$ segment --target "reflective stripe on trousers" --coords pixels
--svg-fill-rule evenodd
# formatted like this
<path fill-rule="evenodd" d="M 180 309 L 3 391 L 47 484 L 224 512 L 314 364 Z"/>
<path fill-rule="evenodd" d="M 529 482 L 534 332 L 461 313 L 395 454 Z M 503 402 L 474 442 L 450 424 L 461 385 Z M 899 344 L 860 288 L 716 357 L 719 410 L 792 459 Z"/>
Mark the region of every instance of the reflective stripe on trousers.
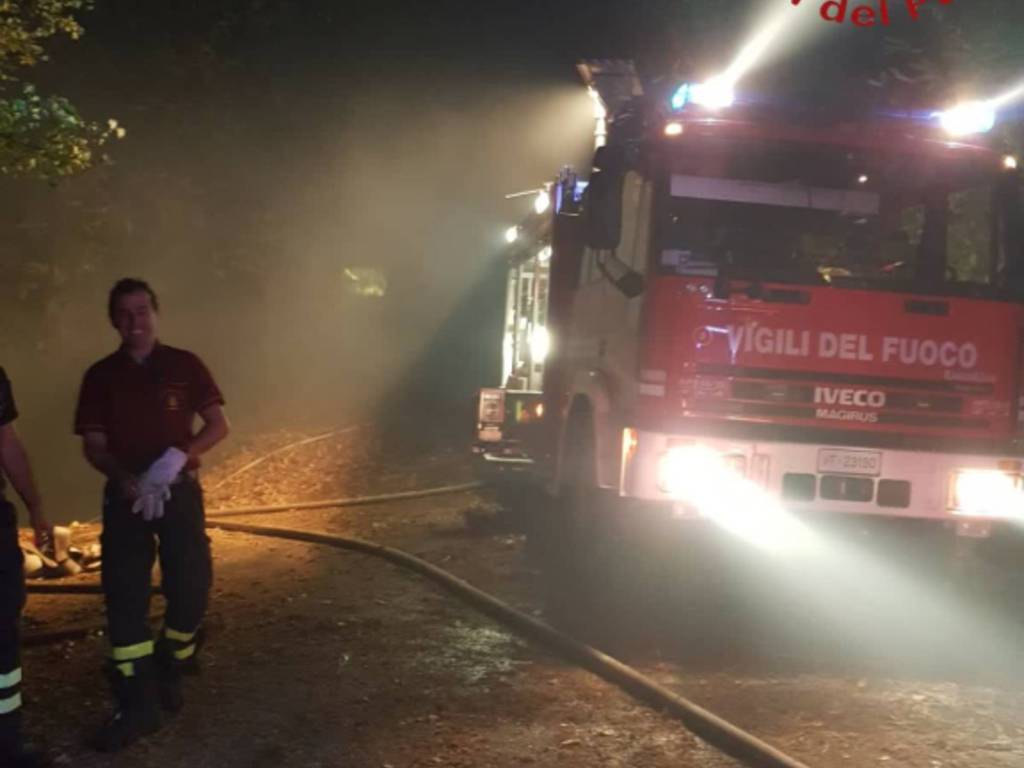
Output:
<path fill-rule="evenodd" d="M 20 667 L 6 673 L 0 674 L 0 715 L 8 714 L 15 711 L 21 707 L 22 703 L 22 698 L 20 688 L 22 680 L 22 671 Z"/>
<path fill-rule="evenodd" d="M 150 640 L 128 646 L 116 646 L 111 649 L 111 657 L 118 671 L 125 677 L 133 677 L 135 673 L 134 661 L 152 656 L 154 652 L 154 642 Z"/>
<path fill-rule="evenodd" d="M 165 626 L 163 634 L 169 645 L 169 649 L 174 659 L 181 662 L 186 661 L 194 655 L 197 649 L 195 641 L 197 631 L 188 632 L 184 632 Z"/>

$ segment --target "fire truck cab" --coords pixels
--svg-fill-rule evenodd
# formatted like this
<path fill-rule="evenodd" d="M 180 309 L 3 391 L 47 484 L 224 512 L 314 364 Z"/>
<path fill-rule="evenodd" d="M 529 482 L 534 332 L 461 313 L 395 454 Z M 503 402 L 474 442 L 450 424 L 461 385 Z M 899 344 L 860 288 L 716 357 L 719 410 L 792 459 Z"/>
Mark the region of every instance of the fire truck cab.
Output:
<path fill-rule="evenodd" d="M 986 535 L 993 520 L 1024 519 L 1024 389 L 1024 245 L 1017 159 L 973 140 L 950 140 L 930 118 L 835 119 L 813 114 L 782 114 L 746 105 L 700 104 L 699 89 L 688 86 L 647 95 L 621 63 L 581 67 L 595 98 L 612 113 L 586 185 L 566 171 L 550 186 L 551 209 L 524 222 L 511 259 L 504 387 L 481 391 L 477 451 L 492 467 L 518 465 L 542 476 L 553 492 L 581 483 L 614 496 L 668 504 L 686 514 L 702 515 L 737 487 L 750 487 L 799 515 L 847 514 L 929 519 L 968 535 Z"/>

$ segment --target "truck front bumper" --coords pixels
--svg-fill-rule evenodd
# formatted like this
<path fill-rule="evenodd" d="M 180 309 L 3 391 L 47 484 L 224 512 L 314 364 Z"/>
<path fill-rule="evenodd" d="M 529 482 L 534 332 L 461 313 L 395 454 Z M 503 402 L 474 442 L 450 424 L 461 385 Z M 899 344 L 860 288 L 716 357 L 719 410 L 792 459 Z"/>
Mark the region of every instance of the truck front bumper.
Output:
<path fill-rule="evenodd" d="M 642 431 L 634 434 L 631 450 L 623 458 L 619 491 L 625 497 L 686 505 L 701 494 L 715 494 L 708 484 L 716 484 L 723 495 L 733 483 L 755 486 L 790 512 L 810 514 L 850 514 L 925 519 L 953 523 L 963 535 L 986 535 L 993 520 L 1017 520 L 1024 524 L 1024 496 L 1021 458 L 861 448 L 846 446 L 699 438 Z"/>

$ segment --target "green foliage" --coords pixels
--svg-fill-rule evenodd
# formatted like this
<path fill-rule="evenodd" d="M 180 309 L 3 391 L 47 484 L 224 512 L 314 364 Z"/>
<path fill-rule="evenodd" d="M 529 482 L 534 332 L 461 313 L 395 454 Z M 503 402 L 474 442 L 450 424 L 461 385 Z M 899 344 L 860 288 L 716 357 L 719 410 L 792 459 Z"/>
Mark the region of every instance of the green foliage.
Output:
<path fill-rule="evenodd" d="M 84 32 L 73 14 L 88 7 L 88 0 L 0 0 L 0 175 L 31 177 L 53 180 L 79 173 L 92 167 L 103 158 L 101 148 L 109 139 L 124 137 L 124 129 L 111 120 L 106 126 L 84 120 L 68 99 L 56 95 L 43 96 L 20 76 L 22 70 L 46 60 L 45 42 L 60 34 L 76 40 Z"/>
<path fill-rule="evenodd" d="M 14 72 L 20 68 L 33 66 L 46 59 L 44 42 L 57 34 L 64 34 L 76 40 L 84 32 L 72 14 L 87 7 L 87 0 L 0 0 L 0 77 L 13 77 Z"/>
<path fill-rule="evenodd" d="M 971 189 L 953 194 L 950 199 L 947 253 L 947 262 L 957 280 L 982 283 L 988 282 L 991 264 L 992 234 L 991 218 L 992 214 L 991 192 L 987 189 Z"/>
<path fill-rule="evenodd" d="M 20 94 L 13 98 L 0 98 L 0 174 L 14 176 L 31 176 L 52 179 L 73 175 L 92 167 L 97 159 L 97 152 L 111 137 L 122 138 L 125 130 L 112 120 L 104 127 L 85 121 L 67 99 L 57 96 L 40 96 L 32 85 L 23 85 Z"/>

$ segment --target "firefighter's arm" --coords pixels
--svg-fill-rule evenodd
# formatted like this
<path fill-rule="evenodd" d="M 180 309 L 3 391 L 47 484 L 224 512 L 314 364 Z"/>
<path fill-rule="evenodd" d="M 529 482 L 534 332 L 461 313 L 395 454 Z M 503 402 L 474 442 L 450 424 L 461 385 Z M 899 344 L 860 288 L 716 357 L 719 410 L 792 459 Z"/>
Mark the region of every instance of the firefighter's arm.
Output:
<path fill-rule="evenodd" d="M 83 453 L 88 462 L 98 471 L 104 475 L 119 488 L 123 496 L 129 500 L 134 500 L 138 495 L 138 485 L 137 478 L 125 470 L 110 452 L 108 448 L 106 433 L 100 432 L 85 432 L 83 436 Z"/>
<path fill-rule="evenodd" d="M 207 407 L 199 412 L 203 425 L 199 432 L 189 441 L 186 451 L 191 459 L 195 459 L 208 451 L 228 436 L 230 427 L 227 417 L 222 407 L 218 402 Z"/>
<path fill-rule="evenodd" d="M 43 511 L 42 501 L 36 485 L 27 454 L 13 424 L 13 422 L 0 426 L 0 465 L 16 491 L 24 502 L 29 514 L 31 523 L 36 532 L 37 543 L 41 544 L 44 532 L 50 532 L 50 526 Z"/>

